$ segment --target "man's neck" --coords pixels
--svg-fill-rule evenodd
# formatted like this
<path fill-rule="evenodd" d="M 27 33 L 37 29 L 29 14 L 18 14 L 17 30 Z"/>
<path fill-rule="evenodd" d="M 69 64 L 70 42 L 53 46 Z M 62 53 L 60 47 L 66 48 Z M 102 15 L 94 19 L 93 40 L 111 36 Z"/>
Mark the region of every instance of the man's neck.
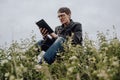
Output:
<path fill-rule="evenodd" d="M 64 24 L 63 23 L 64 27 L 65 27 L 70 24 L 70 21 L 68 22 Z"/>

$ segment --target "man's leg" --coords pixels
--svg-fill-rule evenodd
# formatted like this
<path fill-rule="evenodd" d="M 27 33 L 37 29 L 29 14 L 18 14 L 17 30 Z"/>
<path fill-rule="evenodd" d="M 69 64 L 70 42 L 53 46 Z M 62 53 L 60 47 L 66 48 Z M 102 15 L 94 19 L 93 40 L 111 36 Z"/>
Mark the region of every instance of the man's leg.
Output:
<path fill-rule="evenodd" d="M 62 45 L 65 40 L 63 37 L 58 37 L 55 41 L 48 49 L 44 55 L 44 59 L 48 64 L 52 64 L 54 62 L 56 55 L 59 50 L 62 50 L 63 46 L 62 48 Z"/>
<path fill-rule="evenodd" d="M 46 51 L 49 47 L 51 43 L 45 43 L 44 40 L 41 40 L 37 42 L 38 47 L 40 47 L 42 51 Z M 39 51 L 40 51 L 40 50 L 39 49 Z"/>
<path fill-rule="evenodd" d="M 36 51 L 40 52 L 38 56 L 38 63 L 41 64 L 42 64 L 42 59 L 45 53 L 45 52 L 49 47 L 52 43 L 48 43 L 46 42 L 45 44 L 44 40 L 41 40 L 37 42 L 38 47 L 39 47 L 41 48 L 41 50 L 38 48 L 39 49 Z"/>

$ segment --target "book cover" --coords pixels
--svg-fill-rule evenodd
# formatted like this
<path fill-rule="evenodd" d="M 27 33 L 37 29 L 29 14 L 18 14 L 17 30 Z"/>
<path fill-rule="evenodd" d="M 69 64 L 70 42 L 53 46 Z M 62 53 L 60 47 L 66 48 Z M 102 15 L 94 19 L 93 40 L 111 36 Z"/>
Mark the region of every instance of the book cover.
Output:
<path fill-rule="evenodd" d="M 54 32 L 51 28 L 46 22 L 44 19 L 39 20 L 37 23 L 36 21 L 36 25 L 40 28 L 44 28 L 47 29 L 47 30 L 49 34 L 53 32 Z"/>

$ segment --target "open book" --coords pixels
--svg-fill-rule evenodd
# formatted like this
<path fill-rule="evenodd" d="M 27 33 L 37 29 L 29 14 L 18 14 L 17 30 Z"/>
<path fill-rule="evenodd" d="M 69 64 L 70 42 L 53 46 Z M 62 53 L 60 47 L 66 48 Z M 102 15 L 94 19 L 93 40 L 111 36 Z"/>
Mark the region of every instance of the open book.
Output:
<path fill-rule="evenodd" d="M 50 26 L 46 23 L 44 19 L 39 20 L 41 21 L 36 22 L 36 24 L 39 28 L 43 28 L 47 29 L 47 30 L 49 34 L 53 32 L 53 31 Z"/>

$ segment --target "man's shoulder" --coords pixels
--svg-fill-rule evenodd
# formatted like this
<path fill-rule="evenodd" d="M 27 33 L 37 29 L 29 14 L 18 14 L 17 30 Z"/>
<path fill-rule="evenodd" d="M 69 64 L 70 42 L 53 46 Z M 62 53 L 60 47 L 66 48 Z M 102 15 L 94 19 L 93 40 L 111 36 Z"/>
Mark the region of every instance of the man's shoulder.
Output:
<path fill-rule="evenodd" d="M 57 26 L 54 28 L 58 28 L 62 26 L 59 26 L 61 25 Z"/>
<path fill-rule="evenodd" d="M 72 27 L 73 30 L 77 28 L 81 28 L 82 26 L 80 22 L 73 22 Z"/>
<path fill-rule="evenodd" d="M 78 30 L 82 29 L 82 24 L 79 22 L 74 22 L 74 24 L 72 25 L 72 29 L 73 33 L 74 31 L 78 31 Z"/>
<path fill-rule="evenodd" d="M 74 25 L 81 25 L 81 23 L 79 22 L 74 22 Z"/>

